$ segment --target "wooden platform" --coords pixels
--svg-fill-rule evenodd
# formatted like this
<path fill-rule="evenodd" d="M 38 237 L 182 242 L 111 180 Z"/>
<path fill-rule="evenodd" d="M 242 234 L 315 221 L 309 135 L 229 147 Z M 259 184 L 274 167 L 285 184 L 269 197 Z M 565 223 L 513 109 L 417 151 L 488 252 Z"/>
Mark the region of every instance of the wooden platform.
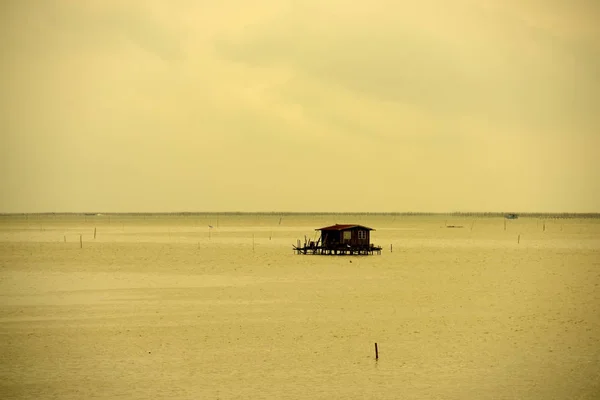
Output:
<path fill-rule="evenodd" d="M 303 246 L 293 246 L 294 251 L 298 254 L 319 255 L 371 255 L 376 254 L 380 255 L 382 248 L 378 246 L 370 245 L 372 246 L 350 246 L 346 245 L 332 246 L 326 246 L 328 247 L 313 245 L 307 245 Z"/>

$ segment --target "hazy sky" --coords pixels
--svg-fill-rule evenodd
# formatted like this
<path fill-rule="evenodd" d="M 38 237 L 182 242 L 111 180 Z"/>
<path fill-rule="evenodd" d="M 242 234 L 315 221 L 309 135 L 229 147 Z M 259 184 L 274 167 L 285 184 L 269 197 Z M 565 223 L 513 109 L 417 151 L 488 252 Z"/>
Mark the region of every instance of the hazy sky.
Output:
<path fill-rule="evenodd" d="M 0 212 L 129 211 L 479 211 L 600 212 L 600 2 L 593 0 L 251 0 L 129 0 L 7 0 L 0 2 L 0 160 Z"/>

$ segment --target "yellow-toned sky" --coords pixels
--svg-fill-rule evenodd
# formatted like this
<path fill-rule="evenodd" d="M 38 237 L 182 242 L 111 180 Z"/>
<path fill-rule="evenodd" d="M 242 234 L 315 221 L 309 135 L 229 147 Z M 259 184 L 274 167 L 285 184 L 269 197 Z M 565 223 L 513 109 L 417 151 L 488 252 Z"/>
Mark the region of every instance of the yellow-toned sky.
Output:
<path fill-rule="evenodd" d="M 219 1 L 107 0 L 7 0 L 0 3 L 0 157 L 0 212 L 159 211 L 495 211 L 600 212 L 600 2 L 593 0 L 355 0 L 223 0 Z"/>

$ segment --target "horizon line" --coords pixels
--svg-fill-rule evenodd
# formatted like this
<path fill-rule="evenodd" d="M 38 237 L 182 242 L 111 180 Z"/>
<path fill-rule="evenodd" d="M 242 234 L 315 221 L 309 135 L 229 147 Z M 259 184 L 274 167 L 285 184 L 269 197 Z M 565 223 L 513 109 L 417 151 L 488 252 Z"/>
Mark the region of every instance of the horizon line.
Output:
<path fill-rule="evenodd" d="M 463 215 L 467 216 L 472 215 L 501 216 L 512 214 L 526 216 L 536 216 L 540 215 L 549 216 L 575 216 L 600 217 L 600 212 L 543 212 L 529 211 L 525 212 L 505 211 L 455 211 L 447 212 L 425 211 L 349 211 L 345 212 L 325 211 L 158 211 L 136 212 L 125 211 L 121 212 L 55 212 L 43 211 L 45 212 L 0 212 L 0 216 L 39 215 L 71 215 L 92 216 L 115 215 L 178 215 L 182 216 L 187 215 L 413 215 L 417 216 L 434 215 Z"/>

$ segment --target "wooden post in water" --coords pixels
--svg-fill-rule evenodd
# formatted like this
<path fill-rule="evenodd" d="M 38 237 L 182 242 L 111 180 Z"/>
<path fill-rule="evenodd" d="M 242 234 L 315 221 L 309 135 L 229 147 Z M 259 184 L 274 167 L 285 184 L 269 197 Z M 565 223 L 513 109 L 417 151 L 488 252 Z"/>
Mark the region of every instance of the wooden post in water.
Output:
<path fill-rule="evenodd" d="M 543 231 L 545 231 L 545 220 L 543 223 Z"/>
<path fill-rule="evenodd" d="M 66 243 L 66 235 L 64 235 L 64 243 Z"/>
<path fill-rule="evenodd" d="M 252 238 L 252 247 L 254 253 L 255 247 L 255 236 L 253 233 Z"/>
<path fill-rule="evenodd" d="M 378 360 L 378 345 L 379 344 L 375 343 L 375 359 Z"/>
<path fill-rule="evenodd" d="M 94 231 L 94 239 L 96 239 L 96 233 L 97 229 L 95 226 Z"/>
<path fill-rule="evenodd" d="M 82 234 L 80 234 L 80 248 L 82 248 Z"/>
<path fill-rule="evenodd" d="M 393 252 L 393 244 L 390 244 L 390 252 Z"/>
<path fill-rule="evenodd" d="M 520 233 L 518 236 L 518 245 L 520 242 Z"/>
<path fill-rule="evenodd" d="M 504 229 L 506 232 L 506 218 L 504 218 Z"/>

